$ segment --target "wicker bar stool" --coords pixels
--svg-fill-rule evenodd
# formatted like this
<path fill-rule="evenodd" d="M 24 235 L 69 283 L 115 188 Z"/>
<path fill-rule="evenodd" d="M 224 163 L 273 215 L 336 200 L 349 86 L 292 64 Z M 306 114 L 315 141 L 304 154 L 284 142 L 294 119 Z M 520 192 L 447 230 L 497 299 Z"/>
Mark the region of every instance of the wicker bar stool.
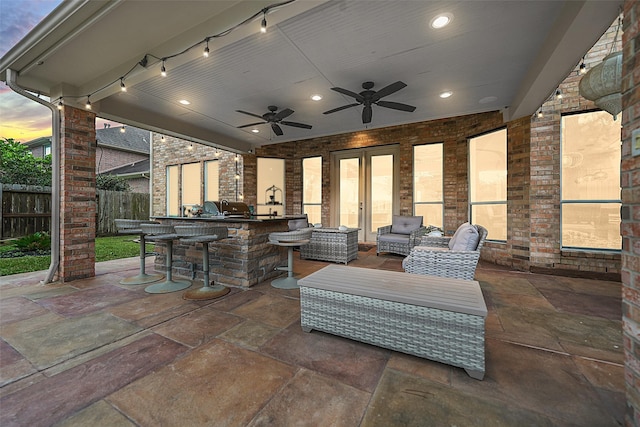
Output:
<path fill-rule="evenodd" d="M 144 223 L 152 224 L 153 222 L 149 221 L 125 219 L 115 219 L 115 223 L 119 234 L 130 235 L 139 235 L 140 253 L 140 269 L 138 275 L 122 279 L 119 283 L 125 285 L 137 285 L 146 284 L 158 281 L 164 278 L 164 275 L 160 274 L 146 274 L 145 269 L 145 260 L 147 256 L 152 254 L 146 252 L 146 243 L 145 239 L 146 233 L 143 232 L 140 225 Z"/>
<path fill-rule="evenodd" d="M 209 264 L 209 243 L 228 238 L 228 231 L 226 227 L 188 226 L 175 226 L 176 233 L 181 237 L 180 241 L 184 243 L 202 244 L 203 266 L 203 287 L 196 289 L 188 290 L 183 294 L 183 298 L 187 300 L 205 300 L 217 298 L 226 295 L 230 289 L 220 284 L 211 284 L 209 275 L 210 271 Z"/>
<path fill-rule="evenodd" d="M 191 282 L 184 280 L 173 280 L 172 275 L 172 256 L 173 240 L 178 238 L 173 225 L 155 224 L 141 224 L 142 231 L 149 235 L 148 240 L 165 242 L 167 247 L 167 251 L 165 263 L 166 277 L 165 281 L 153 284 L 145 288 L 145 292 L 150 293 L 168 293 L 183 290 L 191 286 Z"/>
<path fill-rule="evenodd" d="M 269 234 L 269 242 L 272 244 L 288 248 L 288 265 L 283 267 L 278 267 L 275 269 L 287 272 L 287 277 L 275 279 L 271 282 L 271 286 L 281 289 L 295 289 L 299 288 L 298 283 L 298 279 L 294 277 L 293 260 L 293 249 L 296 247 L 308 244 L 310 241 L 312 229 L 310 228 L 305 228 L 287 232 L 276 232 Z"/>

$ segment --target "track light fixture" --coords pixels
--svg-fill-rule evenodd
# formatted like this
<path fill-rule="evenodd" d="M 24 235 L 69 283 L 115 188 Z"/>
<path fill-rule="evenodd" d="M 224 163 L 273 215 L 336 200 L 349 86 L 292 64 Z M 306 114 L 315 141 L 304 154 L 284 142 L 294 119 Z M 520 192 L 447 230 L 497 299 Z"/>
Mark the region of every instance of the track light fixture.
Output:
<path fill-rule="evenodd" d="M 261 22 L 261 27 L 260 29 L 261 33 L 266 33 L 267 31 L 266 11 L 267 10 L 264 10 L 263 18 Z"/>
<path fill-rule="evenodd" d="M 579 67 L 579 74 L 583 75 L 587 73 L 587 68 L 584 61 L 584 55 L 581 62 L 581 63 Z"/>

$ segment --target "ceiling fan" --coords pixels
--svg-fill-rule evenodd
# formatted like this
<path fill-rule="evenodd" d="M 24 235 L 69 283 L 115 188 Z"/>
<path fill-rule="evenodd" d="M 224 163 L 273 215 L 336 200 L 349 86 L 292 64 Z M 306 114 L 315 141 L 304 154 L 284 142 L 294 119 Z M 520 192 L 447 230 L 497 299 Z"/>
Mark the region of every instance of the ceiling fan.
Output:
<path fill-rule="evenodd" d="M 287 108 L 277 112 L 278 108 L 277 106 L 268 106 L 269 112 L 262 115 L 260 115 L 241 110 L 237 110 L 235 111 L 241 113 L 264 120 L 261 122 L 252 123 L 240 126 L 237 128 L 243 128 L 269 123 L 274 133 L 278 136 L 282 136 L 284 134 L 279 124 L 306 129 L 310 129 L 313 127 L 307 124 L 288 121 L 283 120 L 295 112 Z"/>
<path fill-rule="evenodd" d="M 371 90 L 374 86 L 373 82 L 368 81 L 362 84 L 363 91 L 356 93 L 349 90 L 338 87 L 330 88 L 333 90 L 340 93 L 354 98 L 357 102 L 326 111 L 322 114 L 329 114 L 363 104 L 362 120 L 363 124 L 370 123 L 372 118 L 372 105 L 376 105 L 387 108 L 409 112 L 413 112 L 417 107 L 401 103 L 381 100 L 382 98 L 392 94 L 402 89 L 407 86 L 404 82 L 398 81 L 387 86 L 377 91 Z"/>

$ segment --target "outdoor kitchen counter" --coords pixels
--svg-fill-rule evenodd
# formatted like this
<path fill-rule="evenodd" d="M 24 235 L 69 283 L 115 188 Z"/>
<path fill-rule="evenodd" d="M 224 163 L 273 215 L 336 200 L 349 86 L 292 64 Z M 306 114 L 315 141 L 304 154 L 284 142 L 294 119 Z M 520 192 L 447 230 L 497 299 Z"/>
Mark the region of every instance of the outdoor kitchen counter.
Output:
<path fill-rule="evenodd" d="M 162 224 L 181 225 L 199 225 L 224 226 L 228 228 L 229 238 L 211 243 L 209 256 L 211 268 L 210 279 L 225 285 L 248 287 L 272 278 L 281 273 L 274 268 L 287 263 L 287 252 L 268 242 L 269 233 L 287 231 L 289 219 L 305 218 L 296 215 L 283 217 L 245 218 L 191 217 L 151 217 Z M 173 243 L 173 272 L 184 277 L 202 279 L 202 250 L 198 245 L 181 243 L 179 239 Z M 166 246 L 158 241 L 155 251 L 159 254 L 155 260 L 155 270 L 162 271 L 164 267 Z"/>

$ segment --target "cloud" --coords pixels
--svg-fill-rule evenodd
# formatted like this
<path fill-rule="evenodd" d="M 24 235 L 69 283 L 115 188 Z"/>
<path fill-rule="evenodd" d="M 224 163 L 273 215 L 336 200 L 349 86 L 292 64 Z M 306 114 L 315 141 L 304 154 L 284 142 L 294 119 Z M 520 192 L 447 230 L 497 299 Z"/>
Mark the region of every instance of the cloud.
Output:
<path fill-rule="evenodd" d="M 17 43 L 35 26 L 58 5 L 63 1 L 59 0 L 0 0 L 0 55 L 3 55 Z"/>

